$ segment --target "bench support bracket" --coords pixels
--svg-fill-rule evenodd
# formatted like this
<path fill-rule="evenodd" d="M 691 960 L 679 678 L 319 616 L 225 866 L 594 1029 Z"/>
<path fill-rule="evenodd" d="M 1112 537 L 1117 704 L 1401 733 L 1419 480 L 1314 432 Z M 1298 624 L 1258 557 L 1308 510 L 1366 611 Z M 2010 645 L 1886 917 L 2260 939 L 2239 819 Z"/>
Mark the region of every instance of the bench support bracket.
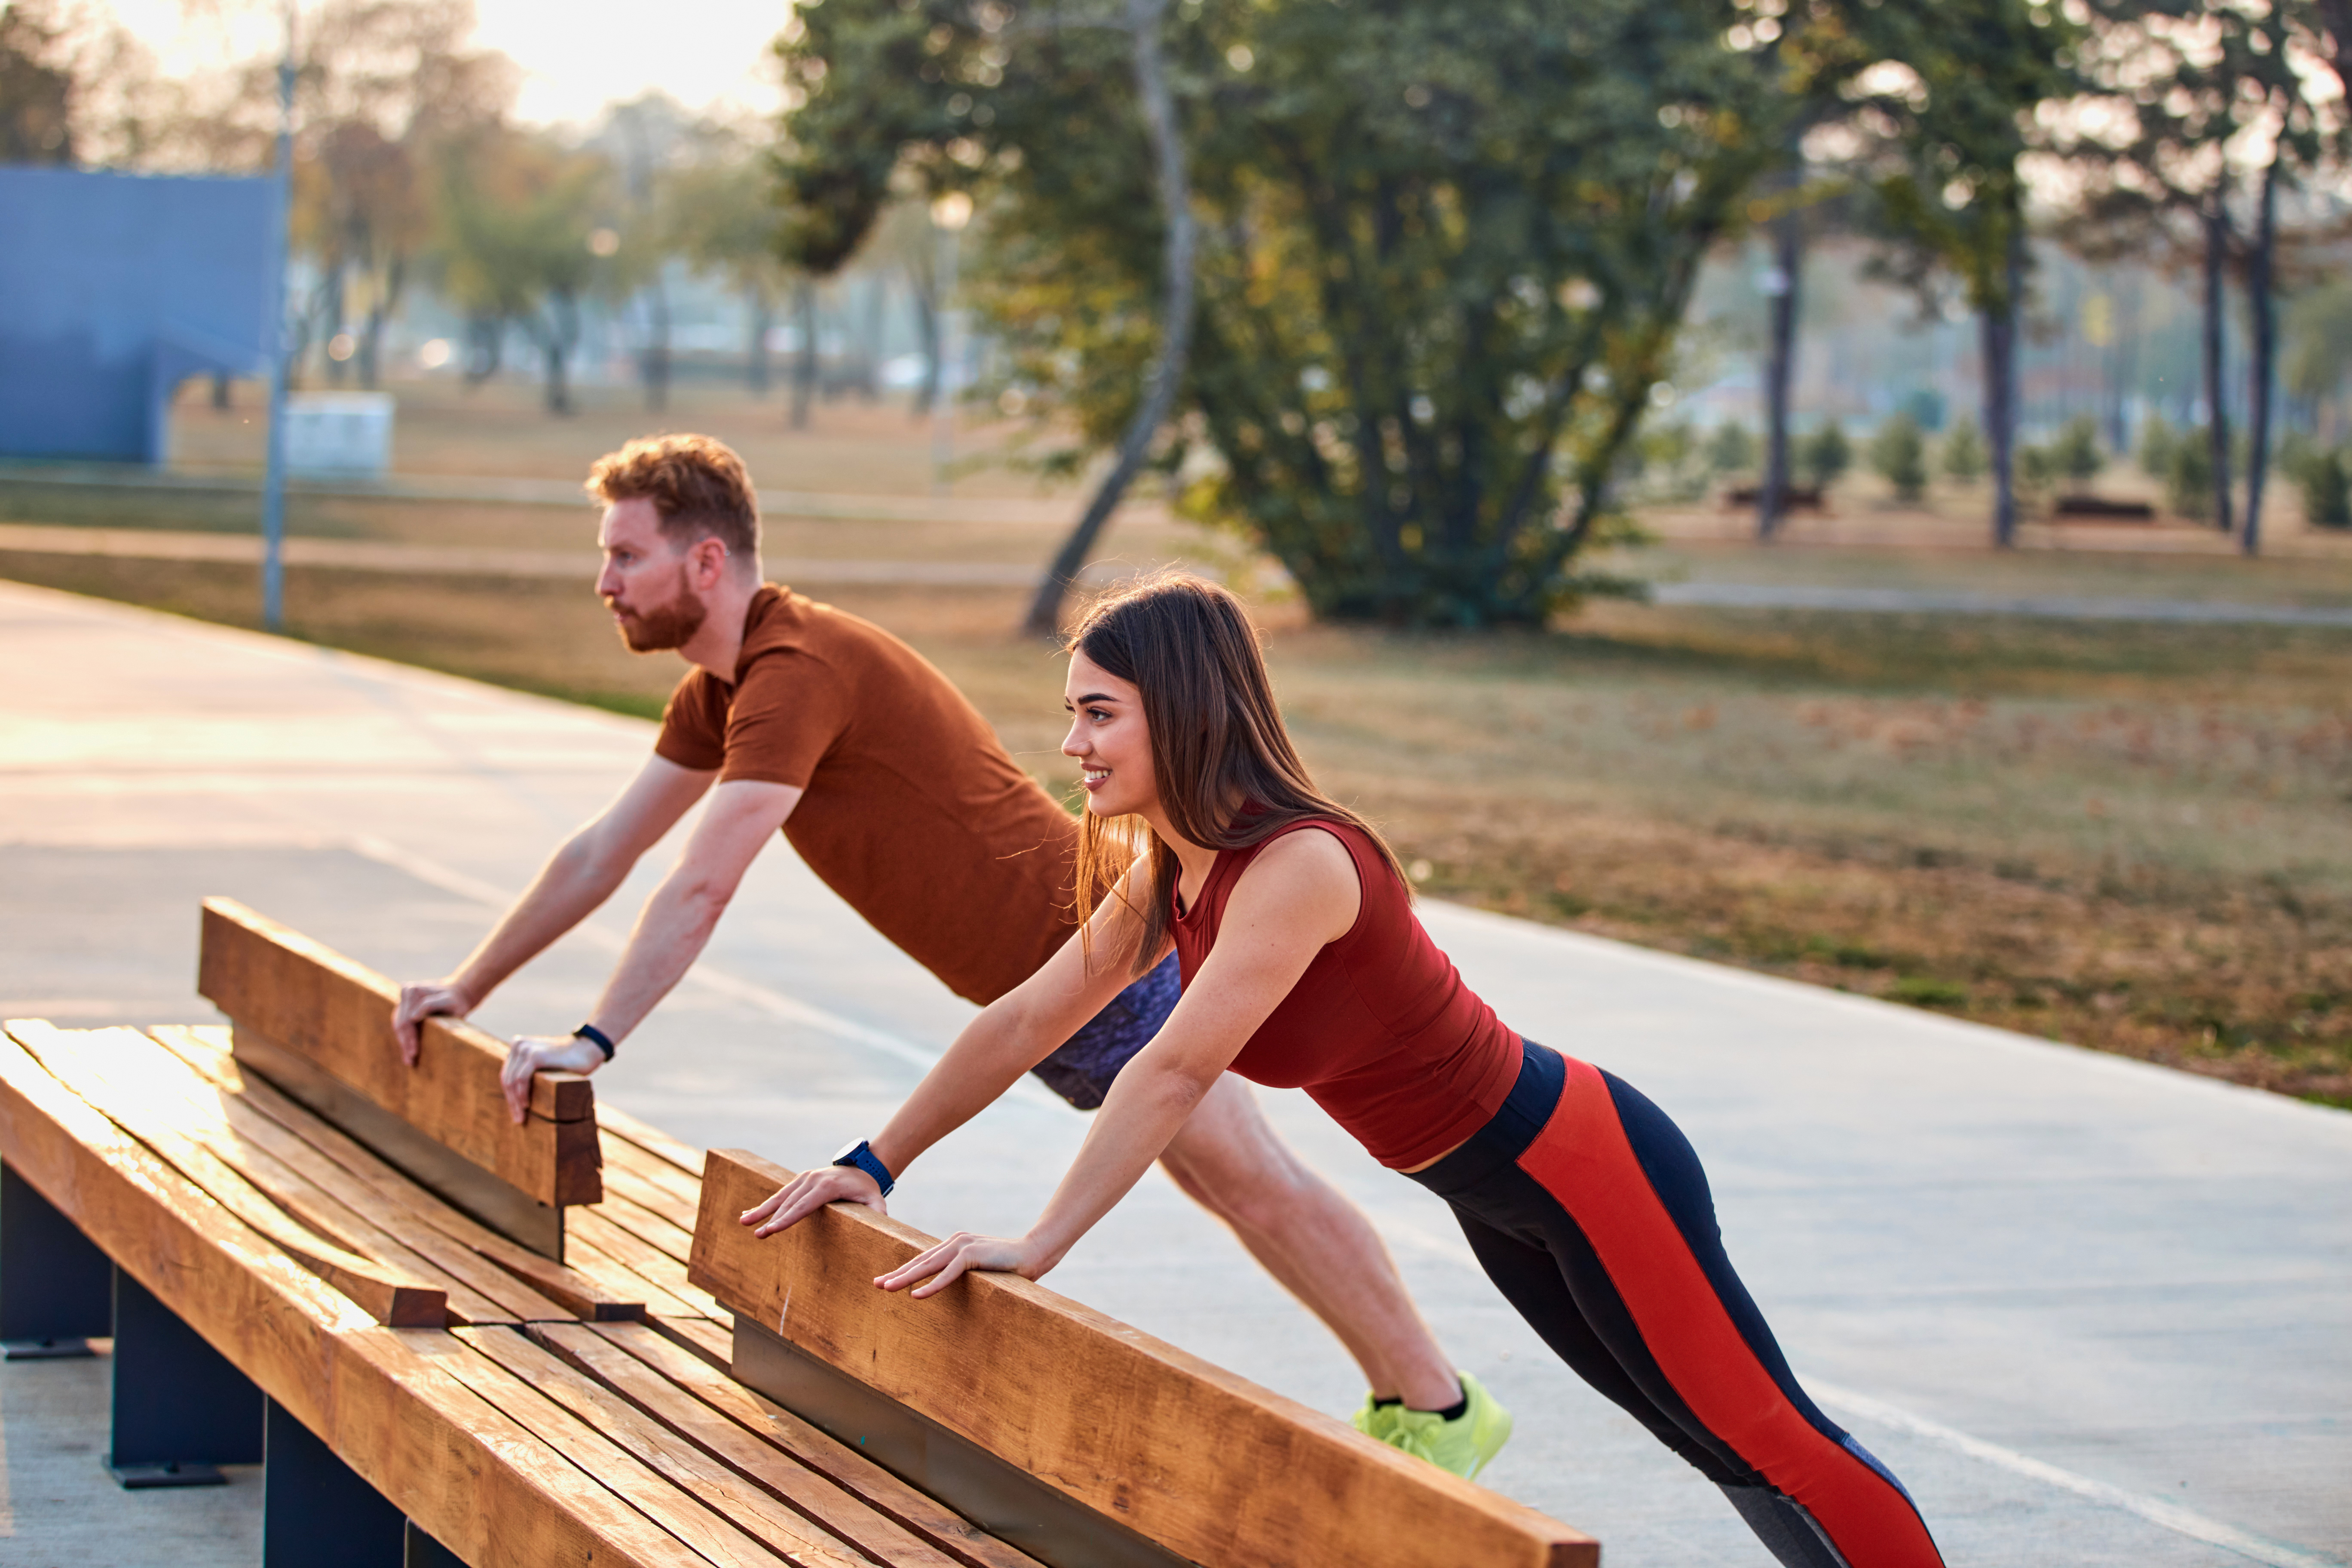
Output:
<path fill-rule="evenodd" d="M 113 1276 L 112 1438 L 107 1467 L 125 1489 L 224 1484 L 218 1465 L 259 1462 L 264 1458 L 263 1398 L 257 1386 L 132 1277 L 117 1267 Z"/>
<path fill-rule="evenodd" d="M 11 1361 L 89 1356 L 93 1352 L 87 1341 L 112 1333 L 112 1266 L 104 1254 L 17 1172 L 0 1164 L 0 1353 Z"/>
<path fill-rule="evenodd" d="M 309 1568 L 331 1562 L 342 1568 L 406 1568 L 412 1528 L 400 1511 L 275 1400 L 267 1402 L 262 1568 Z"/>

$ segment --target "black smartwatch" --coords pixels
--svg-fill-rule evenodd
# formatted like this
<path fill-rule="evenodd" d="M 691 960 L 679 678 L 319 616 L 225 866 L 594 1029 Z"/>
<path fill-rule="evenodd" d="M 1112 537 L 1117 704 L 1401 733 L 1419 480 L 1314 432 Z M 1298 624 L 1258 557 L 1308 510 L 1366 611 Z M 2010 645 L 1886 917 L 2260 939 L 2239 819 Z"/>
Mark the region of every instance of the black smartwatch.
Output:
<path fill-rule="evenodd" d="M 895 1179 L 886 1166 L 871 1151 L 869 1142 L 861 1139 L 843 1149 L 830 1163 L 834 1166 L 856 1168 L 864 1172 L 876 1181 L 883 1196 L 887 1197 L 895 1186 Z"/>
<path fill-rule="evenodd" d="M 573 1037 L 585 1039 L 599 1049 L 606 1062 L 612 1061 L 615 1053 L 615 1045 L 608 1037 L 592 1024 L 583 1024 L 573 1031 Z"/>

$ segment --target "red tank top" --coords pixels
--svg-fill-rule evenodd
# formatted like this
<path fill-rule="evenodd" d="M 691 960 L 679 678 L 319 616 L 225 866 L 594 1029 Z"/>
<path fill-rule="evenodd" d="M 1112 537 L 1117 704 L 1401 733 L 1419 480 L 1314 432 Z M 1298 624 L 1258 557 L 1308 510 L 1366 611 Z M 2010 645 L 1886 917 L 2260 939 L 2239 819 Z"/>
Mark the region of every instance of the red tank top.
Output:
<path fill-rule="evenodd" d="M 1243 871 L 1267 845 L 1291 832 L 1318 827 L 1337 837 L 1355 863 L 1361 891 L 1360 913 L 1349 931 L 1321 948 L 1296 985 L 1244 1047 L 1231 1070 L 1268 1087 L 1302 1088 L 1387 1167 L 1406 1168 L 1425 1163 L 1467 1139 L 1499 1110 L 1517 1078 L 1521 1056 L 1518 1038 L 1463 981 L 1412 912 L 1406 889 L 1363 831 L 1327 818 L 1293 823 L 1254 847 L 1221 851 L 1190 910 L 1172 910 L 1172 934 L 1183 981 L 1189 986 L 1213 946 L 1225 905 Z"/>

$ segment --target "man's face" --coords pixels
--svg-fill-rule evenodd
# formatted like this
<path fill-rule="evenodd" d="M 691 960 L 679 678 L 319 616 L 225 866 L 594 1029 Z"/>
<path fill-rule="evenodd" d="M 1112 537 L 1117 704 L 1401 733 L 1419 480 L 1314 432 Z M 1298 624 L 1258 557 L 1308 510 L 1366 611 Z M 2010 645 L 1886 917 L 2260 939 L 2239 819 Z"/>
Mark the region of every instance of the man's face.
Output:
<path fill-rule="evenodd" d="M 693 587 L 690 551 L 680 548 L 662 532 L 655 503 L 645 498 L 633 498 L 610 504 L 601 522 L 599 542 L 604 559 L 596 591 L 612 612 L 620 636 L 631 651 L 644 653 L 681 647 L 702 627 L 709 606 Z"/>

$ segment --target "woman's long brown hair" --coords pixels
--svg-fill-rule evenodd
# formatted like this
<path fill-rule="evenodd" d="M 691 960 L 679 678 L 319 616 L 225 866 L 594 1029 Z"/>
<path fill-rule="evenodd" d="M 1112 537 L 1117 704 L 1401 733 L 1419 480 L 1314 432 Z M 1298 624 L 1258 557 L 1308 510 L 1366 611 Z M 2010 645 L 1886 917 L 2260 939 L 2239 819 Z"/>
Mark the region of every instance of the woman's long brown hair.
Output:
<path fill-rule="evenodd" d="M 1330 819 L 1358 828 L 1379 848 L 1400 886 L 1411 890 L 1392 851 L 1370 823 L 1318 791 L 1287 734 L 1265 667 L 1259 634 L 1238 599 L 1223 587 L 1191 574 L 1166 571 L 1112 591 L 1088 606 L 1066 646 L 1139 690 L 1152 749 L 1156 790 L 1171 828 L 1193 843 L 1223 849 L 1255 845 L 1303 818 Z M 1085 816 L 1076 868 L 1080 920 L 1117 886 L 1134 857 L 1136 825 L 1129 819 L 1112 824 L 1088 811 Z M 1180 864 L 1170 847 L 1150 834 L 1150 898 L 1136 914 L 1134 963 L 1138 974 L 1169 933 Z"/>

